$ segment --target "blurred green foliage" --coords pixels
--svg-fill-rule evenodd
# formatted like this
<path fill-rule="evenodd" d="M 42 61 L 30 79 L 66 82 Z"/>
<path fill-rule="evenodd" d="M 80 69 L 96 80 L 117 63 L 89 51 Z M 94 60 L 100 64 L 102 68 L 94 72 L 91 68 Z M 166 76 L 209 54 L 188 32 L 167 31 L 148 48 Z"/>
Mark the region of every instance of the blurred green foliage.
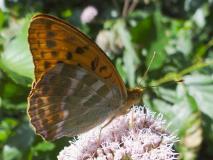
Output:
<path fill-rule="evenodd" d="M 69 1 L 49 0 L 45 1 L 39 0 L 35 1 L 31 0 L 1 0 L 0 5 L 0 121 L 0 159 L 7 160 L 33 160 L 31 159 L 42 160 L 56 159 L 57 155 L 61 149 L 68 144 L 69 138 L 63 138 L 54 142 L 49 142 L 43 141 L 40 137 L 35 135 L 30 125 L 26 111 L 27 105 L 27 98 L 33 78 L 33 67 L 32 58 L 28 47 L 27 36 L 27 32 L 30 19 L 33 14 L 40 12 L 55 15 L 68 21 L 81 29 L 81 30 L 94 39 L 97 37 L 97 42 L 107 53 L 112 60 L 127 86 L 133 87 L 139 84 L 145 86 L 145 92 L 143 98 L 144 104 L 156 111 L 163 113 L 165 117 L 170 124 L 171 131 L 178 135 L 180 139 L 175 148 L 180 154 L 180 159 L 187 160 L 202 159 L 209 160 L 213 160 L 213 52 L 212 48 L 213 44 L 213 1 L 209 0 L 137 0 L 87 1 L 83 0 Z M 96 6 L 98 13 L 97 17 L 90 23 L 82 23 L 80 16 L 85 7 L 90 5 Z M 156 51 L 156 55 L 151 65 L 147 74 L 143 76 L 150 63 L 154 53 Z"/>

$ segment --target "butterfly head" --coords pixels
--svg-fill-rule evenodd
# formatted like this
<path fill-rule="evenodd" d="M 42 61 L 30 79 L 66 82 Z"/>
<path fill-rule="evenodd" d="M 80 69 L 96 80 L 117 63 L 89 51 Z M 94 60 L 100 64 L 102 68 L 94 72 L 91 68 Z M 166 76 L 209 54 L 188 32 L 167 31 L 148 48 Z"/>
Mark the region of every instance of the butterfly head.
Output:
<path fill-rule="evenodd" d="M 131 89 L 129 89 L 127 90 L 128 96 L 128 101 L 133 104 L 138 104 L 139 103 L 143 93 L 143 89 L 138 87 L 135 88 Z"/>

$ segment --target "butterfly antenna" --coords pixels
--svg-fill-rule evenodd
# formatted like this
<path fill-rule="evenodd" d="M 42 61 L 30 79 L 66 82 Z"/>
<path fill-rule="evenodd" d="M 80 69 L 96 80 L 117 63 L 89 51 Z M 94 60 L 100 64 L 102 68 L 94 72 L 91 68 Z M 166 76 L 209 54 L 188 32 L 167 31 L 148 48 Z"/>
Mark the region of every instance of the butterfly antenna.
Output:
<path fill-rule="evenodd" d="M 151 64 L 152 64 L 154 59 L 156 55 L 156 54 L 155 50 L 154 53 L 148 66 L 142 78 L 145 78 L 146 77 L 149 70 L 151 66 Z"/>
<path fill-rule="evenodd" d="M 142 80 L 147 76 L 149 70 L 153 62 L 155 57 L 156 57 L 156 53 L 155 50 L 152 56 L 151 60 L 143 76 L 142 75 L 142 79 L 141 81 L 140 79 L 139 86 L 140 87 L 142 87 L 144 89 L 151 88 L 149 87 L 153 88 L 158 87 L 163 85 L 155 85 L 144 87 L 141 85 Z M 180 80 L 173 80 L 173 82 L 180 83 L 181 83 L 185 81 L 182 79 L 178 79 Z"/>
<path fill-rule="evenodd" d="M 154 51 L 153 55 L 149 64 L 143 76 L 142 77 L 142 78 L 139 83 L 139 86 L 142 86 L 141 83 L 142 81 L 147 75 L 152 63 L 153 63 L 154 59 L 156 56 L 156 52 Z M 145 87 L 143 87 L 143 88 L 144 88 Z"/>

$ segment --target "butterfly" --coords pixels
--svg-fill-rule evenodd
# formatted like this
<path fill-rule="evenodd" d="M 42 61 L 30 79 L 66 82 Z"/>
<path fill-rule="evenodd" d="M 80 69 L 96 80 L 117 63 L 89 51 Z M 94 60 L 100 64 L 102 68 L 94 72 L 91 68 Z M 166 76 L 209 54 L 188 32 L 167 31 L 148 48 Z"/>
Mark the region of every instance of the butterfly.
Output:
<path fill-rule="evenodd" d="M 31 123 L 37 134 L 48 140 L 55 140 L 65 136 L 75 136 L 85 132 L 102 123 L 106 120 L 127 113 L 131 106 L 139 102 L 143 91 L 141 88 L 127 89 L 118 73 L 108 57 L 105 54 L 93 41 L 73 26 L 58 18 L 45 14 L 38 14 L 31 19 L 28 34 L 28 40 L 33 59 L 34 65 L 35 80 L 32 86 L 28 99 L 28 113 Z"/>

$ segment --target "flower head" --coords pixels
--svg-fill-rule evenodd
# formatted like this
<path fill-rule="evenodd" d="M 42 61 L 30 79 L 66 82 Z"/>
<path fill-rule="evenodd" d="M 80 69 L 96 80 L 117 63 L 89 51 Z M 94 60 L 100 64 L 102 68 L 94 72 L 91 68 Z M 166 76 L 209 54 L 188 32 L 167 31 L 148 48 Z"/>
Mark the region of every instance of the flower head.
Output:
<path fill-rule="evenodd" d="M 102 130 L 101 134 L 99 137 L 100 130 L 100 126 L 86 133 L 81 135 L 77 141 L 71 142 L 70 146 L 64 148 L 60 153 L 57 160 L 121 160 L 125 159 L 138 160 L 172 160 L 177 159 L 177 153 L 175 153 L 173 149 L 173 145 L 178 139 L 167 132 L 165 128 L 165 122 L 163 119 L 162 115 L 158 115 L 141 106 L 137 106 L 132 109 L 129 113 L 123 116 L 118 117 L 114 120 Z"/>

